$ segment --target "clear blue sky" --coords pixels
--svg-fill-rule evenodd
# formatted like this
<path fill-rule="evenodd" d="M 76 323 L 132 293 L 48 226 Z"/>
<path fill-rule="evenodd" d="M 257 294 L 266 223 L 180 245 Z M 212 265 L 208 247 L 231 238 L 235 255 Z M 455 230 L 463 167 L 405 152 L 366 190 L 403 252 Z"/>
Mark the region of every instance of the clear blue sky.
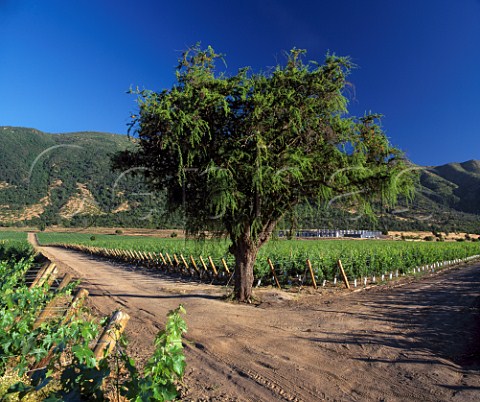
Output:
<path fill-rule="evenodd" d="M 199 41 L 225 54 L 229 69 L 233 74 L 240 66 L 251 66 L 257 72 L 284 61 L 283 51 L 296 47 L 308 49 L 308 59 L 322 60 L 328 50 L 340 55 L 349 55 L 358 66 L 349 78 L 355 87 L 355 96 L 351 98 L 350 109 L 355 116 L 370 111 L 384 114 L 383 125 L 392 142 L 404 150 L 414 163 L 432 165 L 480 158 L 480 0 L 259 0 L 255 1 L 199 0 L 0 0 L 0 125 L 32 127 L 47 132 L 98 131 L 126 133 L 130 114 L 136 110 L 135 97 L 126 93 L 131 86 L 159 90 L 170 87 L 174 81 L 174 68 L 182 50 Z"/>

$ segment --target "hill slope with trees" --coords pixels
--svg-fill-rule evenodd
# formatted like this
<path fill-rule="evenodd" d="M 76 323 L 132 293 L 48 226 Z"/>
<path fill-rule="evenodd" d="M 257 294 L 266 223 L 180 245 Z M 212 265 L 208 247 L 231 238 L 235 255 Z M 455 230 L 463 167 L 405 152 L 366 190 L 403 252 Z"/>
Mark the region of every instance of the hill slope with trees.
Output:
<path fill-rule="evenodd" d="M 58 134 L 47 134 L 35 129 L 15 127 L 0 127 L 0 226 L 44 225 L 83 226 L 87 225 L 125 227 L 141 227 L 160 228 L 183 227 L 182 213 L 172 214 L 166 212 L 164 194 L 152 193 L 138 177 L 133 177 L 133 172 L 112 172 L 110 158 L 117 152 L 135 146 L 129 138 L 121 135 L 93 132 Z M 405 205 L 393 211 L 379 213 L 376 222 L 340 208 L 314 208 L 303 205 L 298 208 L 295 215 L 281 226 L 289 226 L 292 220 L 297 227 L 330 227 L 393 230 L 438 230 L 479 232 L 480 225 L 480 161 L 473 160 L 461 163 L 452 163 L 420 169 L 420 179 L 413 205 Z"/>
<path fill-rule="evenodd" d="M 163 201 L 161 195 L 152 195 L 141 180 L 133 177 L 133 172 L 112 171 L 110 159 L 114 153 L 134 146 L 127 136 L 93 132 L 84 132 L 61 134 L 47 134 L 34 129 L 14 127 L 0 127 L 0 225 L 48 225 L 81 226 L 88 225 L 111 226 L 168 226 L 181 224 L 181 221 L 175 222 L 176 216 L 164 216 L 162 208 Z"/>

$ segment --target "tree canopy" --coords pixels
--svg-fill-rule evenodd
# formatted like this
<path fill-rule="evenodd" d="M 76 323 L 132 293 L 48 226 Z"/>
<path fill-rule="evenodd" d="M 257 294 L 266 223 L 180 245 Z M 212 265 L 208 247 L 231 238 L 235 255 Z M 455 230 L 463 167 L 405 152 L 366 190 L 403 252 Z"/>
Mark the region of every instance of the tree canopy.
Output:
<path fill-rule="evenodd" d="M 413 181 L 401 152 L 390 145 L 378 122 L 379 115 L 368 115 L 358 118 L 348 116 L 346 90 L 348 84 L 347 77 L 354 66 L 349 58 L 328 54 L 323 64 L 304 61 L 305 51 L 297 49 L 290 50 L 286 63 L 264 73 L 254 73 L 248 68 L 241 69 L 233 76 L 217 73 L 215 63 L 223 58 L 210 47 L 205 49 L 196 46 L 184 52 L 176 71 L 177 82 L 172 88 L 157 92 L 149 90 L 135 91 L 138 96 L 139 113 L 132 118 L 131 131 L 138 140 L 138 148 L 117 154 L 114 165 L 120 168 L 142 166 L 148 168 L 141 171 L 157 189 L 167 189 L 171 205 L 183 204 L 187 229 L 191 234 L 214 229 L 228 233 L 232 242 L 231 251 L 236 258 L 235 293 L 238 300 L 250 300 L 253 280 L 253 266 L 258 250 L 270 237 L 278 222 L 300 202 L 307 199 L 325 203 L 334 200 L 347 200 L 365 212 L 371 212 L 372 202 L 379 201 L 392 206 L 400 193 L 411 194 Z"/>

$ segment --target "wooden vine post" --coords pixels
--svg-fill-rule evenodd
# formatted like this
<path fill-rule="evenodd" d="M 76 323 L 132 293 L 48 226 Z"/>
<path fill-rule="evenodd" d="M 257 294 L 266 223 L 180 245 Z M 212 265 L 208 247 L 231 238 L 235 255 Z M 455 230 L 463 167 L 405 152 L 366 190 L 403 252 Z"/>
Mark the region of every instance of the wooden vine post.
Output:
<path fill-rule="evenodd" d="M 62 322 L 63 324 L 68 322 L 79 310 L 83 305 L 89 294 L 88 290 L 84 288 L 80 288 L 76 293 L 68 309 L 64 315 Z"/>
<path fill-rule="evenodd" d="M 271 262 L 270 258 L 267 258 L 268 263 L 270 267 L 272 273 L 275 281 L 278 288 L 281 289 L 281 287 L 276 274 L 275 271 L 272 261 Z"/>
<path fill-rule="evenodd" d="M 224 258 L 221 259 L 221 260 L 224 267 L 227 273 L 230 274 L 230 271 L 226 262 Z"/>
<path fill-rule="evenodd" d="M 158 265 L 158 260 L 154 255 L 153 256 L 151 252 L 148 252 L 149 263 L 151 264 Z"/>
<path fill-rule="evenodd" d="M 350 285 L 347 277 L 342 264 L 341 260 L 338 260 L 337 263 L 342 275 L 343 280 L 348 290 L 349 288 L 350 290 Z"/>
<path fill-rule="evenodd" d="M 209 261 L 215 276 L 218 276 L 218 273 L 215 265 L 211 257 L 212 256 L 208 256 Z"/>
<path fill-rule="evenodd" d="M 55 263 L 49 262 L 42 267 L 37 274 L 35 278 L 29 287 L 30 288 L 32 288 L 38 286 L 42 286 L 53 271 L 56 267 Z"/>
<path fill-rule="evenodd" d="M 40 286 L 41 286 L 45 283 L 49 286 L 51 286 L 57 277 L 58 275 L 58 268 L 56 267 L 54 267 L 51 271 L 49 275 L 45 277 L 45 280 L 42 284 L 41 282 L 43 281 L 39 281 Z"/>
<path fill-rule="evenodd" d="M 199 258 L 203 267 L 206 273 L 207 272 L 208 274 L 208 269 L 206 263 L 205 265 L 205 261 L 204 261 L 202 256 L 200 254 Z"/>
<path fill-rule="evenodd" d="M 181 253 L 180 256 L 185 267 L 187 273 L 191 273 L 190 272 L 189 266 L 184 257 Z M 174 255 L 175 257 L 175 254 Z"/>
<path fill-rule="evenodd" d="M 194 259 L 192 255 L 190 255 L 190 261 L 191 261 L 194 268 L 198 275 L 200 275 L 200 272 Z"/>
<path fill-rule="evenodd" d="M 306 261 L 307 262 L 307 266 L 309 270 L 310 274 L 314 289 L 317 289 L 317 284 L 315 278 L 314 272 L 310 261 L 308 258 Z"/>
<path fill-rule="evenodd" d="M 167 265 L 167 263 L 162 253 L 160 252 L 159 251 L 159 255 L 164 265 Z"/>
<path fill-rule="evenodd" d="M 33 324 L 33 329 L 38 328 L 41 324 L 47 320 L 63 315 L 62 305 L 68 304 L 68 298 L 63 295 L 59 295 L 58 292 L 65 288 L 72 279 L 71 274 L 67 273 L 56 290 L 57 294 L 50 301 L 39 314 Z M 65 314 L 67 313 L 68 309 L 65 305 Z"/>
<path fill-rule="evenodd" d="M 95 347 L 93 351 L 96 359 L 99 360 L 108 355 L 112 351 L 124 330 L 130 318 L 128 314 L 121 311 L 117 311 L 112 316 L 108 325 L 104 330 Z"/>
<path fill-rule="evenodd" d="M 70 273 L 66 273 L 63 278 L 59 285 L 58 286 L 56 291 L 58 292 L 62 290 L 70 283 L 72 279 L 72 275 Z"/>

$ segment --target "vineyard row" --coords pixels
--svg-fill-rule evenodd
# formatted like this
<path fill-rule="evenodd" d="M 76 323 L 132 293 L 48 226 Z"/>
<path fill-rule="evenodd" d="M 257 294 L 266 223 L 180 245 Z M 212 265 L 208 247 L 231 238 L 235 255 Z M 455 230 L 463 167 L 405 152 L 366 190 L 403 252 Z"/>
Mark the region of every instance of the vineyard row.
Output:
<path fill-rule="evenodd" d="M 336 286 L 340 280 L 353 287 L 384 282 L 400 276 L 430 272 L 464 262 L 468 262 L 480 258 L 480 253 L 465 257 L 442 261 L 438 261 L 428 264 L 412 267 L 404 267 L 380 273 L 364 273 L 363 275 L 353 274 L 351 269 L 344 269 L 340 260 L 337 260 L 337 270 L 330 269 L 330 276 L 326 277 L 319 268 L 318 261 L 315 265 L 309 258 L 304 260 L 304 269 L 299 272 L 298 261 L 296 265 L 295 273 L 288 269 L 281 263 L 273 262 L 270 258 L 266 258 L 267 265 L 270 270 L 261 272 L 256 270 L 255 275 L 256 285 L 271 284 L 278 287 L 296 285 L 323 286 Z M 108 259 L 153 269 L 162 269 L 165 273 L 173 274 L 206 280 L 218 283 L 228 283 L 233 275 L 234 267 L 232 261 L 228 261 L 224 258 L 215 259 L 210 256 L 205 257 L 172 253 L 151 252 L 136 250 L 113 249 L 75 244 L 54 244 L 57 246 L 82 252 Z"/>

